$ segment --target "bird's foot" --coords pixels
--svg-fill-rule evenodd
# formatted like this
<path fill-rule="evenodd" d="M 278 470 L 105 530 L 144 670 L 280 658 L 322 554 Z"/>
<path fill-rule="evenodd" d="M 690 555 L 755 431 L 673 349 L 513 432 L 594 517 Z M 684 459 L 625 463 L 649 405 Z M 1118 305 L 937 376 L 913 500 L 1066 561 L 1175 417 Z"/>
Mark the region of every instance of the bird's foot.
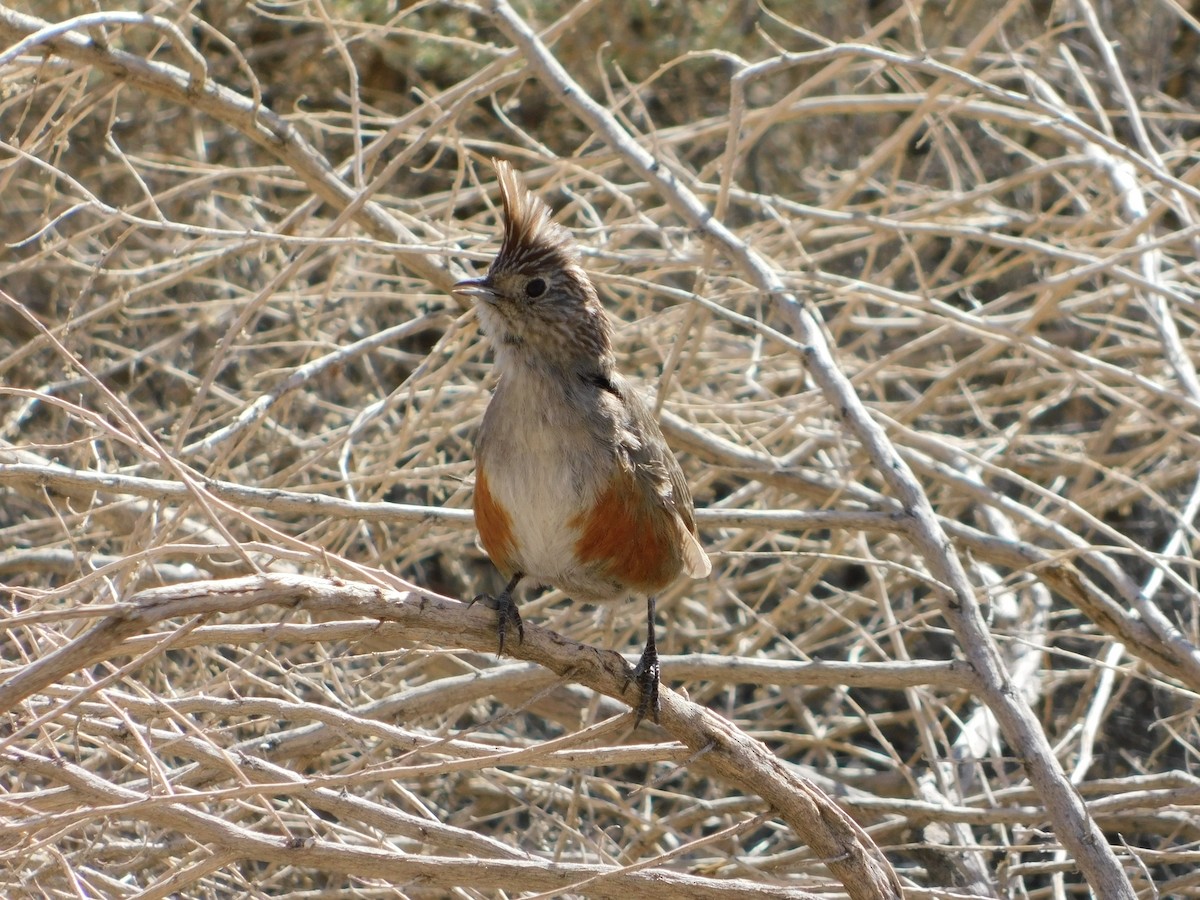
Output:
<path fill-rule="evenodd" d="M 660 669 L 657 651 L 652 643 L 647 645 L 636 667 L 627 673 L 626 687 L 632 682 L 636 682 L 639 688 L 640 697 L 634 709 L 635 716 L 634 727 L 636 728 L 649 713 L 657 725 L 659 721 L 659 691 Z"/>
<path fill-rule="evenodd" d="M 498 651 L 498 656 L 503 657 L 506 640 L 506 635 L 510 626 L 516 629 L 519 643 L 523 642 L 524 636 L 523 623 L 510 589 L 506 589 L 496 596 L 483 593 L 476 595 L 467 606 L 473 605 L 478 602 L 497 611 Z"/>

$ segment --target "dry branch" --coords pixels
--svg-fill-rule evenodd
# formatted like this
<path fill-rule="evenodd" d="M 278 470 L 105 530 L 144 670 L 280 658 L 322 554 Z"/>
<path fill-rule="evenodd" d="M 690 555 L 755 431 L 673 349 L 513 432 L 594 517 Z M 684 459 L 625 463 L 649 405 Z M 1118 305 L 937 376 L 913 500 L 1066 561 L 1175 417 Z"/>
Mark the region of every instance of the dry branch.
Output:
<path fill-rule="evenodd" d="M 265 575 L 152 589 L 136 595 L 71 642 L 51 652 L 0 683 L 0 712 L 9 711 L 34 693 L 67 679 L 78 670 L 124 655 L 122 644 L 168 619 L 231 613 L 273 605 L 321 616 L 355 616 L 399 625 L 408 640 L 446 648 L 491 649 L 496 641 L 492 613 L 435 595 L 394 593 L 377 587 L 297 576 Z M 705 767 L 763 799 L 841 880 L 853 897 L 899 896 L 900 886 L 886 861 L 863 830 L 818 789 L 781 764 L 766 748 L 711 712 L 663 688 L 659 721 L 664 731 L 704 759 Z M 623 700 L 629 687 L 629 665 L 618 654 L 583 645 L 536 626 L 529 626 L 512 655 L 532 662 L 608 696 Z M 490 760 L 494 765 L 519 764 L 525 754 L 498 754 Z M 0 743 L 0 751 L 10 747 L 12 737 Z M 154 646 L 156 651 L 170 643 L 170 637 Z M 378 877 L 392 870 L 385 864 Z"/>

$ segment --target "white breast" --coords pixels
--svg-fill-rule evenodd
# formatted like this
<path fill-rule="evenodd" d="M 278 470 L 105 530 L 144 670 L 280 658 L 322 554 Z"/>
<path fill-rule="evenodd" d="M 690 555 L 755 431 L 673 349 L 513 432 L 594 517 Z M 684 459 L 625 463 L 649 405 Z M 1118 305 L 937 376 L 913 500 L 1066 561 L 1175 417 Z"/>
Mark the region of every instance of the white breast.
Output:
<path fill-rule="evenodd" d="M 484 416 L 480 453 L 485 453 L 489 490 L 501 507 L 510 513 L 515 549 L 514 562 L 532 581 L 564 587 L 574 582 L 574 546 L 581 530 L 569 523 L 592 506 L 612 471 L 613 455 L 602 450 L 593 428 L 589 430 L 586 415 L 565 402 L 560 392 L 548 390 L 536 380 L 508 371 L 501 381 Z"/>

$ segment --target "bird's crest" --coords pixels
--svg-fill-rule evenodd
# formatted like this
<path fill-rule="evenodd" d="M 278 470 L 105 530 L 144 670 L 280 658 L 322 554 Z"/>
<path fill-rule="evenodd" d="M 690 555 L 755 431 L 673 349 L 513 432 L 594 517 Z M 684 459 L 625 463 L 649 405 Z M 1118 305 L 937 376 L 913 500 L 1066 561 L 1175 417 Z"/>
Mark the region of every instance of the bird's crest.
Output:
<path fill-rule="evenodd" d="M 504 212 L 504 226 L 502 244 L 493 264 L 492 271 L 523 271 L 532 274 L 547 268 L 560 267 L 567 268 L 579 265 L 578 251 L 570 233 L 562 226 L 551 221 L 551 212 L 547 204 L 526 188 L 513 168 L 507 161 L 496 159 L 493 163 L 497 172 Z"/>

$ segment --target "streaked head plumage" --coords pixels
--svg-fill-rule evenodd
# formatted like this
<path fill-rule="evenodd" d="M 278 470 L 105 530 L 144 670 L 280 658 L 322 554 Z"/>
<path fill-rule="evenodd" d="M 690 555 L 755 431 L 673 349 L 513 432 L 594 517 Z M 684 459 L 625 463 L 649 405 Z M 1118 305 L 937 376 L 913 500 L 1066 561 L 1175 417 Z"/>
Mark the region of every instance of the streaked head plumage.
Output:
<path fill-rule="evenodd" d="M 522 183 L 510 163 L 496 159 L 495 163 L 504 214 L 503 241 L 489 272 L 521 272 L 535 274 L 547 269 L 568 269 L 579 266 L 579 254 L 573 238 L 564 227 L 552 221 L 552 214 L 549 206 Z"/>
<path fill-rule="evenodd" d="M 455 285 L 455 293 L 475 298 L 482 327 L 495 345 L 499 366 L 518 361 L 541 367 L 594 366 L 596 362 L 607 363 L 612 359 L 610 327 L 591 281 L 581 265 L 577 246 L 568 229 L 552 221 L 549 205 L 526 188 L 509 162 L 495 159 L 503 211 L 502 244 L 485 277 L 462 281 Z"/>

